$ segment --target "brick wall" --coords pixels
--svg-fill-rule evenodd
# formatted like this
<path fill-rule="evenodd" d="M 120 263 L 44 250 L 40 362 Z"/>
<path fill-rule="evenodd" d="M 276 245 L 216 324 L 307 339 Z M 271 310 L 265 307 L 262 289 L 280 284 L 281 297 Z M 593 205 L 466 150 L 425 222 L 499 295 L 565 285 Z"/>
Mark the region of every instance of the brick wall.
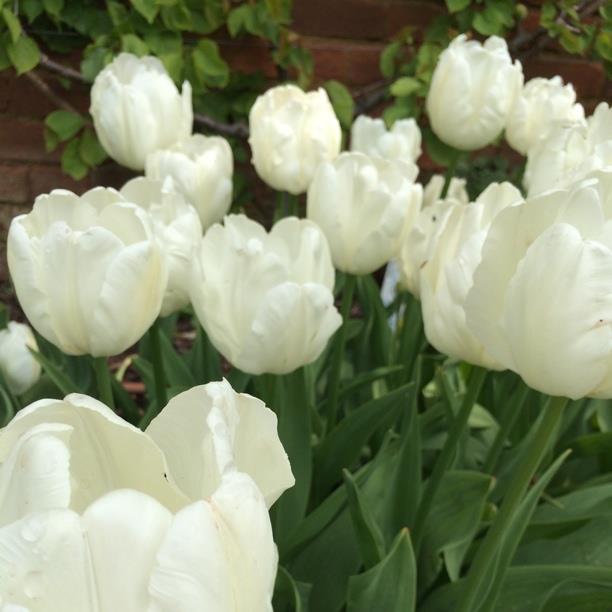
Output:
<path fill-rule="evenodd" d="M 334 78 L 346 84 L 356 93 L 382 79 L 378 66 L 380 52 L 392 35 L 408 24 L 423 29 L 437 15 L 444 10 L 442 2 L 403 0 L 294 0 L 294 28 L 301 36 L 302 42 L 314 55 L 316 82 Z M 45 153 L 42 124 L 45 115 L 56 108 L 30 82 L 26 76 L 17 78 L 10 70 L 0 74 L 0 249 L 4 254 L 4 240 L 8 224 L 14 215 L 29 208 L 36 195 L 60 187 L 80 192 L 97 184 L 119 186 L 131 175 L 110 162 L 99 168 L 82 181 L 76 182 L 62 173 L 59 162 L 59 153 Z M 574 84 L 580 98 L 590 111 L 599 100 L 612 101 L 612 85 L 599 64 L 567 56 L 552 43 L 524 63 L 526 77 L 560 75 Z M 265 44 L 255 39 L 237 40 L 220 38 L 221 53 L 234 69 L 247 72 L 260 69 L 273 78 L 275 71 Z M 85 111 L 88 105 L 88 90 L 76 84 L 69 93 L 58 89 L 78 109 Z M 521 27 L 528 31 L 538 27 L 538 1 L 534 1 Z M 7 275 L 2 257 L 0 261 L 0 280 Z M 78 57 L 73 57 L 71 63 L 78 66 Z"/>

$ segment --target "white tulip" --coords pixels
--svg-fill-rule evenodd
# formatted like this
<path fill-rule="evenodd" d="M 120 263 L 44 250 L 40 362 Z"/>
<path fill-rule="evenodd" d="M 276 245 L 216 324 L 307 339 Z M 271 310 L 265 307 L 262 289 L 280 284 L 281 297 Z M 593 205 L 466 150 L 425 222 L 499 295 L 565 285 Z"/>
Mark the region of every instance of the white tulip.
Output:
<path fill-rule="evenodd" d="M 259 224 L 241 215 L 228 215 L 223 224 L 214 225 L 205 234 L 193 268 L 191 300 L 197 315 L 213 345 L 234 365 L 245 372 L 254 374 L 269 373 L 281 374 L 290 372 L 317 359 L 342 320 L 335 307 L 333 298 L 334 272 L 325 238 L 317 226 L 309 221 L 295 218 L 286 218 L 277 223 L 269 233 Z"/>
<path fill-rule="evenodd" d="M 154 232 L 166 256 L 168 271 L 168 281 L 161 308 L 161 316 L 166 316 L 186 306 L 189 302 L 189 288 L 192 259 L 196 248 L 199 244 L 203 233 L 199 217 L 195 209 L 185 201 L 181 194 L 174 190 L 172 179 L 167 179 L 163 182 L 142 177 L 138 177 L 125 184 L 120 192 L 123 197 L 147 211 L 151 219 Z"/>
<path fill-rule="evenodd" d="M 159 60 L 150 56 L 139 58 L 129 53 L 121 53 L 97 75 L 92 87 L 90 112 L 93 118 L 97 135 L 106 152 L 118 163 L 134 170 L 144 170 L 146 156 L 155 150 L 169 147 L 176 142 L 188 137 L 192 133 L 193 116 L 190 84 L 186 80 L 180 93 Z"/>
<path fill-rule="evenodd" d="M 524 205 L 505 209 L 493 221 L 482 251 L 482 260 L 474 274 L 473 286 L 468 295 L 465 308 L 468 326 L 496 361 L 519 374 L 528 385 L 544 393 L 576 399 L 586 396 L 612 398 L 612 170 L 595 172 L 592 177 L 570 189 L 550 191 L 527 200 Z"/>
<path fill-rule="evenodd" d="M 584 124 L 584 110 L 581 104 L 576 103 L 576 94 L 572 85 L 568 84 L 564 86 L 561 77 L 557 76 L 551 79 L 537 78 L 532 79 L 525 84 L 511 111 L 506 127 L 505 137 L 510 146 L 521 154 L 525 155 L 536 145 L 545 140 L 555 127 L 561 125 Z"/>
<path fill-rule="evenodd" d="M 163 253 L 154 237 L 149 218 L 145 212 L 127 201 L 114 189 L 94 188 L 80 197 L 66 190 L 56 190 L 38 197 L 31 212 L 17 217 L 11 222 L 7 246 L 8 265 L 19 301 L 29 321 L 42 336 L 70 355 L 90 354 L 95 357 L 119 354 L 140 339 L 158 315 L 167 281 L 167 270 Z"/>
<path fill-rule="evenodd" d="M 427 111 L 433 131 L 444 142 L 458 149 L 470 151 L 481 148 L 489 144 L 504 130 L 509 114 L 522 87 L 523 81 L 522 67 L 518 61 L 513 64 L 504 40 L 493 35 L 482 44 L 476 41 L 468 41 L 465 35 L 461 34 L 455 38 L 441 54 L 433 74 L 426 102 Z"/>
<path fill-rule="evenodd" d="M 16 394 L 22 394 L 37 382 L 41 374 L 41 368 L 38 362 L 31 354 L 30 349 L 37 351 L 38 347 L 34 336 L 29 326 L 21 323 L 10 321 L 5 329 L 0 330 L 0 370 L 5 381 L 11 391 Z"/>
<path fill-rule="evenodd" d="M 252 153 L 252 161 L 259 176 L 273 188 L 297 195 L 306 191 L 320 162 L 334 159 L 339 154 L 341 145 L 341 127 L 325 90 L 321 88 L 316 91 L 306 93 L 294 85 L 285 85 L 272 88 L 257 98 L 249 114 L 250 142 Z"/>
<path fill-rule="evenodd" d="M 422 188 L 413 182 L 415 174 L 410 165 L 397 161 L 389 161 L 379 158 L 371 158 L 361 153 L 342 153 L 335 161 L 321 163 L 308 192 L 307 205 L 307 216 L 321 227 L 328 240 L 334 264 L 339 270 L 353 274 L 367 274 L 379 268 L 395 256 L 400 247 L 403 234 L 412 224 L 421 206 Z"/>
<path fill-rule="evenodd" d="M 351 131 L 351 150 L 363 153 L 372 157 L 381 157 L 385 159 L 403 161 L 413 165 L 421 154 L 421 133 L 417 123 L 413 118 L 395 121 L 391 129 L 387 130 L 384 121 L 379 118 L 375 119 L 364 115 L 359 115 L 353 123 Z"/>
<path fill-rule="evenodd" d="M 167 149 L 155 151 L 148 156 L 146 162 L 146 177 L 161 180 L 171 176 L 176 188 L 198 212 L 204 230 L 222 219 L 231 206 L 232 192 L 233 157 L 231 148 L 226 140 L 218 136 L 208 137 L 199 134 L 195 134 Z"/>
<path fill-rule="evenodd" d="M 443 199 L 441 198 L 445 182 L 445 177 L 440 174 L 435 174 L 430 179 L 423 191 L 423 209 Z M 462 178 L 451 177 L 448 190 L 444 199 L 454 200 L 466 204 L 469 202 L 469 196 L 466 189 L 466 180 Z"/>
<path fill-rule="evenodd" d="M 42 400 L 22 410 L 0 433 L 0 600 L 4 606 L 21 606 L 30 611 L 95 612 L 99 610 L 128 610 L 132 612 L 207 610 L 222 612 L 270 612 L 277 560 L 267 508 L 295 481 L 276 431 L 276 416 L 257 398 L 235 393 L 226 381 L 196 387 L 173 398 L 144 432 L 120 419 L 114 412 L 93 398 L 75 394 L 61 400 Z"/>
<path fill-rule="evenodd" d="M 433 252 L 421 269 L 420 292 L 425 333 L 428 340 L 437 350 L 450 356 L 487 368 L 500 369 L 500 365 L 495 362 L 468 328 L 465 320 L 464 303 L 473 282 L 473 274 L 480 260 L 481 249 L 491 223 L 500 210 L 523 202 L 519 191 L 509 183 L 493 183 L 486 188 L 475 202 L 467 205 L 454 203 L 439 232 Z"/>

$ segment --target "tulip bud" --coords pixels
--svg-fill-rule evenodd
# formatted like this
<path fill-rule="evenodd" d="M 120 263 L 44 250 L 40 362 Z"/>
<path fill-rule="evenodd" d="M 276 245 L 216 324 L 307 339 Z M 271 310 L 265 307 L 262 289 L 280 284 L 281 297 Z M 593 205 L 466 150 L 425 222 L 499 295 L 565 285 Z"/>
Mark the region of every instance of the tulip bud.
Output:
<path fill-rule="evenodd" d="M 455 38 L 441 54 L 433 74 L 430 89 L 427 97 L 426 106 L 433 131 L 444 142 L 458 149 L 468 151 L 481 148 L 492 142 L 504 129 L 510 112 L 523 84 L 522 68 L 518 60 L 513 64 L 504 40 L 495 36 L 490 37 L 482 44 L 476 41 L 470 41 L 462 34 Z"/>
<path fill-rule="evenodd" d="M 325 237 L 314 223 L 292 217 L 286 218 L 277 223 L 269 233 L 259 224 L 241 215 L 228 215 L 223 225 L 217 224 L 207 230 L 193 266 L 191 298 L 194 310 L 212 343 L 233 365 L 250 374 L 272 373 L 277 374 L 288 373 L 317 359 L 342 321 L 333 301 L 334 271 Z"/>
<path fill-rule="evenodd" d="M 561 78 L 557 76 L 551 79 L 535 78 L 526 83 L 521 93 L 515 102 L 507 122 L 505 135 L 510 146 L 521 154 L 526 155 L 531 148 L 546 139 L 555 126 L 577 123 L 584 124 L 584 110 L 581 104 L 576 104 L 576 95 L 572 84 L 563 85 Z"/>
<path fill-rule="evenodd" d="M 294 85 L 285 85 L 272 88 L 257 98 L 249 114 L 250 137 L 249 142 L 252 152 L 252 161 L 259 176 L 274 189 L 300 194 L 306 191 L 320 162 L 334 159 L 339 154 L 341 145 L 341 128 L 328 97 L 324 89 L 306 93 Z"/>
<path fill-rule="evenodd" d="M 0 330 L 0 370 L 5 381 L 11 391 L 19 396 L 35 384 L 40 377 L 41 368 L 37 360 L 32 356 L 30 349 L 37 351 L 38 347 L 34 336 L 28 325 L 10 321 L 6 329 Z"/>
<path fill-rule="evenodd" d="M 97 135 L 106 152 L 118 163 L 134 170 L 144 170 L 146 156 L 155 150 L 167 148 L 190 135 L 192 130 L 193 116 L 190 85 L 187 81 L 183 83 L 182 93 L 179 92 L 160 61 L 154 57 L 148 56 L 140 58 L 128 53 L 121 53 L 97 75 L 92 87 L 90 112 L 93 118 Z"/>
<path fill-rule="evenodd" d="M 168 271 L 168 281 L 161 308 L 161 316 L 166 316 L 186 306 L 189 302 L 189 290 L 190 274 L 193 254 L 202 237 L 202 229 L 199 216 L 194 208 L 184 200 L 182 196 L 173 189 L 173 182 L 170 177 L 164 182 L 138 177 L 125 184 L 120 192 L 126 200 L 137 205 L 148 213 L 152 222 L 153 231 L 166 256 Z"/>
<path fill-rule="evenodd" d="M 136 342 L 150 326 L 158 315 L 167 282 L 167 271 L 163 253 L 154 237 L 149 218 L 144 211 L 129 203 L 114 189 L 94 188 L 80 197 L 66 190 L 56 190 L 38 197 L 31 212 L 17 217 L 11 223 L 7 244 L 8 265 L 18 299 L 29 321 L 42 336 L 69 355 L 89 354 L 95 357 L 119 354 Z"/>
<path fill-rule="evenodd" d="M 374 119 L 361 114 L 353 123 L 351 131 L 351 150 L 363 153 L 372 157 L 381 157 L 385 159 L 403 161 L 413 165 L 421 154 L 421 132 L 415 120 L 411 118 L 395 121 L 391 130 L 387 130 L 383 119 Z"/>
<path fill-rule="evenodd" d="M 159 150 L 149 155 L 146 162 L 146 177 L 161 180 L 171 176 L 175 187 L 197 211 L 204 230 L 222 219 L 231 206 L 232 192 L 233 156 L 227 140 L 217 136 L 207 137 L 200 134 L 195 134 L 166 150 Z"/>
<path fill-rule="evenodd" d="M 404 231 L 411 225 L 420 208 L 422 196 L 422 186 L 413 183 L 415 172 L 411 166 L 402 162 L 369 157 L 361 153 L 342 153 L 335 161 L 321 163 L 309 188 L 307 203 L 307 217 L 320 226 L 328 240 L 335 268 L 353 274 L 367 274 L 379 268 L 391 259 L 399 250 Z"/>

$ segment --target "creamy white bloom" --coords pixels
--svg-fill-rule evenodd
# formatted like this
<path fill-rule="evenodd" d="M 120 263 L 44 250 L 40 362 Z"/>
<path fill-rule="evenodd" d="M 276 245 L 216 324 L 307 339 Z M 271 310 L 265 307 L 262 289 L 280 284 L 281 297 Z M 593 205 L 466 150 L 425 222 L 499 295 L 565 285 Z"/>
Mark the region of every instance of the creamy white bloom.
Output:
<path fill-rule="evenodd" d="M 5 381 L 13 393 L 22 394 L 35 384 L 40 377 L 41 371 L 40 365 L 32 355 L 29 349 L 38 350 L 36 340 L 29 326 L 25 324 L 10 321 L 5 329 L 0 330 L 0 370 Z"/>
<path fill-rule="evenodd" d="M 270 612 L 277 559 L 266 502 L 272 503 L 294 480 L 276 432 L 276 416 L 256 398 L 234 392 L 226 381 L 205 385 L 176 396 L 144 433 L 122 420 L 104 405 L 86 396 L 72 395 L 63 400 L 42 400 L 21 411 L 0 435 L 0 599 L 33 611 L 94 612 L 101 610 L 129 610 L 135 612 L 214 610 L 221 612 Z"/>
<path fill-rule="evenodd" d="M 320 165 L 308 191 L 307 204 L 307 216 L 322 229 L 329 243 L 334 264 L 339 270 L 353 274 L 367 274 L 379 268 L 395 256 L 400 247 L 403 233 L 411 226 L 421 206 L 422 186 L 414 183 L 415 173 L 411 166 L 402 162 L 369 157 L 361 153 L 343 153 L 332 162 L 325 162 Z"/>
<path fill-rule="evenodd" d="M 595 172 L 590 178 L 568 190 L 553 190 L 529 199 L 521 206 L 507 208 L 494 219 L 483 247 L 481 262 L 474 274 L 473 286 L 468 295 L 465 308 L 468 326 L 496 361 L 518 373 L 528 385 L 544 393 L 576 399 L 586 396 L 612 398 L 612 170 Z"/>
<path fill-rule="evenodd" d="M 581 104 L 576 103 L 576 92 L 571 84 L 564 85 L 561 77 L 557 76 L 551 79 L 539 78 L 531 79 L 526 83 L 514 104 L 507 122 L 505 134 L 507 140 L 511 147 L 525 156 L 532 147 L 545 140 L 555 127 L 560 125 L 585 124 L 584 110 Z"/>
<path fill-rule="evenodd" d="M 250 144 L 252 152 L 252 161 L 259 176 L 273 188 L 298 195 L 306 191 L 320 162 L 334 159 L 339 154 L 341 145 L 341 127 L 326 92 L 323 88 L 306 93 L 294 85 L 283 85 L 272 88 L 257 98 L 249 114 Z"/>
<path fill-rule="evenodd" d="M 440 174 L 435 174 L 429 180 L 423 191 L 423 209 L 441 200 L 445 181 L 445 177 Z M 452 177 L 450 181 L 447 193 L 444 199 L 448 199 L 460 202 L 466 204 L 469 202 L 469 196 L 466 189 L 466 180 L 462 178 Z"/>
<path fill-rule="evenodd" d="M 223 223 L 211 227 L 204 237 L 193 267 L 191 299 L 197 316 L 214 346 L 233 364 L 243 371 L 254 374 L 269 373 L 286 373 L 315 360 L 322 352 L 331 336 L 340 325 L 342 319 L 333 304 L 334 271 L 325 237 L 314 223 L 292 217 L 280 220 L 268 234 L 263 226 L 241 215 L 228 215 Z"/>
<path fill-rule="evenodd" d="M 215 222 L 221 221 L 230 208 L 232 196 L 233 154 L 227 140 L 217 136 L 208 137 L 197 133 L 169 148 L 151 153 L 146 159 L 146 177 L 161 180 L 171 176 L 176 188 L 198 212 L 204 231 Z"/>
<path fill-rule="evenodd" d="M 561 125 L 554 128 L 546 139 L 529 151 L 524 179 L 530 197 L 551 189 L 566 188 L 584 179 L 589 173 L 612 165 L 612 109 L 605 103 L 601 103 L 585 123 L 578 122 L 568 125 Z"/>
<path fill-rule="evenodd" d="M 121 53 L 97 75 L 91 90 L 91 101 L 90 110 L 97 135 L 106 152 L 118 163 L 134 170 L 144 170 L 146 156 L 155 150 L 169 147 L 176 142 L 188 137 L 192 133 L 193 116 L 190 83 L 185 81 L 180 94 L 159 59 L 149 56 L 140 58 L 128 53 Z"/>
<path fill-rule="evenodd" d="M 140 339 L 158 315 L 167 282 L 167 269 L 163 253 L 154 237 L 149 218 L 145 211 L 129 203 L 114 189 L 94 188 L 80 197 L 66 190 L 56 190 L 38 197 L 31 212 L 14 218 L 10 227 L 7 246 L 8 265 L 19 301 L 29 321 L 42 336 L 70 355 L 90 354 L 95 357 L 119 354 Z"/>
<path fill-rule="evenodd" d="M 426 106 L 433 131 L 445 143 L 462 150 L 473 150 L 481 148 L 492 142 L 504 129 L 510 112 L 523 84 L 522 65 L 516 60 L 513 64 L 504 40 L 493 35 L 483 43 L 468 39 L 463 33 L 455 38 L 441 54 L 433 74 L 426 102 Z"/>
<path fill-rule="evenodd" d="M 391 129 L 387 130 L 384 121 L 379 118 L 375 119 L 364 115 L 359 115 L 353 123 L 351 130 L 351 150 L 363 153 L 372 157 L 381 157 L 385 159 L 403 161 L 413 165 L 421 154 L 421 133 L 417 123 L 414 119 L 403 119 L 395 121 Z"/>
<path fill-rule="evenodd" d="M 511 183 L 493 183 L 486 188 L 475 202 L 466 205 L 457 203 L 453 205 L 440 229 L 433 252 L 422 268 L 420 274 L 420 293 L 425 334 L 429 342 L 439 351 L 448 355 L 483 367 L 500 369 L 500 365 L 493 360 L 466 325 L 464 307 L 466 297 L 473 283 L 473 274 L 480 260 L 482 246 L 491 223 L 497 214 L 506 207 L 522 203 L 522 195 Z"/>
<path fill-rule="evenodd" d="M 152 223 L 153 229 L 166 257 L 168 270 L 168 280 L 161 308 L 161 315 L 166 316 L 186 306 L 189 302 L 189 288 L 191 265 L 195 249 L 199 245 L 203 232 L 199 217 L 195 209 L 185 201 L 181 194 L 175 191 L 172 179 L 168 178 L 164 182 L 141 177 L 137 177 L 124 185 L 120 192 L 128 201 L 137 205 L 149 213 Z"/>

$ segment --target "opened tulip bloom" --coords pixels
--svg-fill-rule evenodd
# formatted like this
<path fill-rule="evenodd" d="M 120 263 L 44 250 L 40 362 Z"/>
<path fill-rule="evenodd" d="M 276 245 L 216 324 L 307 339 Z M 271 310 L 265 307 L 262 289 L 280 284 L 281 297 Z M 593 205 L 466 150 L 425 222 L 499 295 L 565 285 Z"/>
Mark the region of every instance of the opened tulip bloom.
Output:
<path fill-rule="evenodd" d="M 195 134 L 167 149 L 157 151 L 149 155 L 146 162 L 146 177 L 161 180 L 171 176 L 175 187 L 197 211 L 200 217 L 201 224 L 205 230 L 214 223 L 220 221 L 230 208 L 232 195 L 233 155 L 228 142 L 219 136 L 207 137 L 200 134 Z"/>
<path fill-rule="evenodd" d="M 0 330 L 0 371 L 6 383 L 14 394 L 22 394 L 34 385 L 41 376 L 41 366 L 29 351 L 38 349 L 36 340 L 29 326 L 15 321 L 10 321 L 5 329 Z"/>
<path fill-rule="evenodd" d="M 241 215 L 231 215 L 225 218 L 224 225 L 213 225 L 204 236 L 193 267 L 191 298 L 197 316 L 214 346 L 236 367 L 251 374 L 271 373 L 278 374 L 288 373 L 317 359 L 342 321 L 333 301 L 334 271 L 325 237 L 314 223 L 292 217 L 280 220 L 268 234 L 263 226 Z"/>
<path fill-rule="evenodd" d="M 334 159 L 339 154 L 341 145 L 341 127 L 325 90 L 321 89 L 307 93 L 292 84 L 272 88 L 257 98 L 249 114 L 250 137 L 249 142 L 252 152 L 252 161 L 259 176 L 273 188 L 293 194 L 299 194 L 306 191 L 320 162 Z"/>
<path fill-rule="evenodd" d="M 492 183 L 474 202 L 467 205 L 456 203 L 449 212 L 439 230 L 433 250 L 420 271 L 420 292 L 425 333 L 428 340 L 437 350 L 450 356 L 482 367 L 503 369 L 486 351 L 478 340 L 467 327 L 464 308 L 466 298 L 473 281 L 473 273 L 480 261 L 482 246 L 491 223 L 497 214 L 507 207 L 520 204 L 523 200 L 520 192 L 509 183 Z"/>
<path fill-rule="evenodd" d="M 413 118 L 395 121 L 391 129 L 387 130 L 384 121 L 379 118 L 375 119 L 361 114 L 354 122 L 351 129 L 351 150 L 363 153 L 372 157 L 381 157 L 385 159 L 402 161 L 413 165 L 421 154 L 421 133 L 417 123 Z"/>
<path fill-rule="evenodd" d="M 544 393 L 576 399 L 586 396 L 612 398 L 612 247 L 609 230 L 612 206 L 612 171 L 596 172 L 592 177 L 569 190 L 555 190 L 527 200 L 522 206 L 510 207 L 500 212 L 491 225 L 465 306 L 468 326 L 489 353 L 497 362 L 519 374 L 529 386 Z"/>
<path fill-rule="evenodd" d="M 426 102 L 427 111 L 433 131 L 444 142 L 458 149 L 469 151 L 481 148 L 492 142 L 504 129 L 511 110 L 521 90 L 523 82 L 522 67 L 518 61 L 513 63 L 504 40 L 495 36 L 490 37 L 482 44 L 476 41 L 469 41 L 464 34 L 456 37 L 442 53 L 433 74 Z"/>
<path fill-rule="evenodd" d="M 159 59 L 149 56 L 140 58 L 128 53 L 121 53 L 97 75 L 92 87 L 90 112 L 93 118 L 97 135 L 106 152 L 118 163 L 134 170 L 144 170 L 147 154 L 159 149 L 167 148 L 190 135 L 192 131 L 193 117 L 190 85 L 187 81 L 183 83 L 182 93 L 179 92 Z"/>
<path fill-rule="evenodd" d="M 241 612 L 269 611 L 277 561 L 265 496 L 269 504 L 293 482 L 288 462 L 276 434 L 276 417 L 258 399 L 234 393 L 227 382 L 195 388 L 174 398 L 144 433 L 121 420 L 105 406 L 87 396 L 73 395 L 62 401 L 45 399 L 23 410 L 0 434 L 0 478 L 2 497 L 0 520 L 0 593 L 3 602 L 23 606 L 31 612 L 53 610 L 77 612 L 101 610 L 130 610 L 136 612 L 202 610 Z"/>
<path fill-rule="evenodd" d="M 151 218 L 153 230 L 162 248 L 167 261 L 168 273 L 168 281 L 161 308 L 161 315 L 166 316 L 186 306 L 189 302 L 189 287 L 191 266 L 194 253 L 202 237 L 202 227 L 196 210 L 175 190 L 173 181 L 169 177 L 165 182 L 139 177 L 125 184 L 120 192 L 123 197 L 145 210 Z"/>
<path fill-rule="evenodd" d="M 7 245 L 8 265 L 19 302 L 32 326 L 45 338 L 67 354 L 76 355 L 90 354 L 95 357 L 119 354 L 140 339 L 159 314 L 167 282 L 166 260 L 153 232 L 148 214 L 112 189 L 96 188 L 79 197 L 70 191 L 58 190 L 37 197 L 32 212 L 16 217 L 11 223 Z"/>
<path fill-rule="evenodd" d="M 357 275 L 371 273 L 392 259 L 399 250 L 403 234 L 412 224 L 421 206 L 422 188 L 413 182 L 416 177 L 410 166 L 403 162 L 373 158 L 360 153 L 342 153 L 335 161 L 321 164 L 309 189 L 307 203 L 307 217 L 321 227 L 328 240 L 335 267 L 344 272 Z"/>

